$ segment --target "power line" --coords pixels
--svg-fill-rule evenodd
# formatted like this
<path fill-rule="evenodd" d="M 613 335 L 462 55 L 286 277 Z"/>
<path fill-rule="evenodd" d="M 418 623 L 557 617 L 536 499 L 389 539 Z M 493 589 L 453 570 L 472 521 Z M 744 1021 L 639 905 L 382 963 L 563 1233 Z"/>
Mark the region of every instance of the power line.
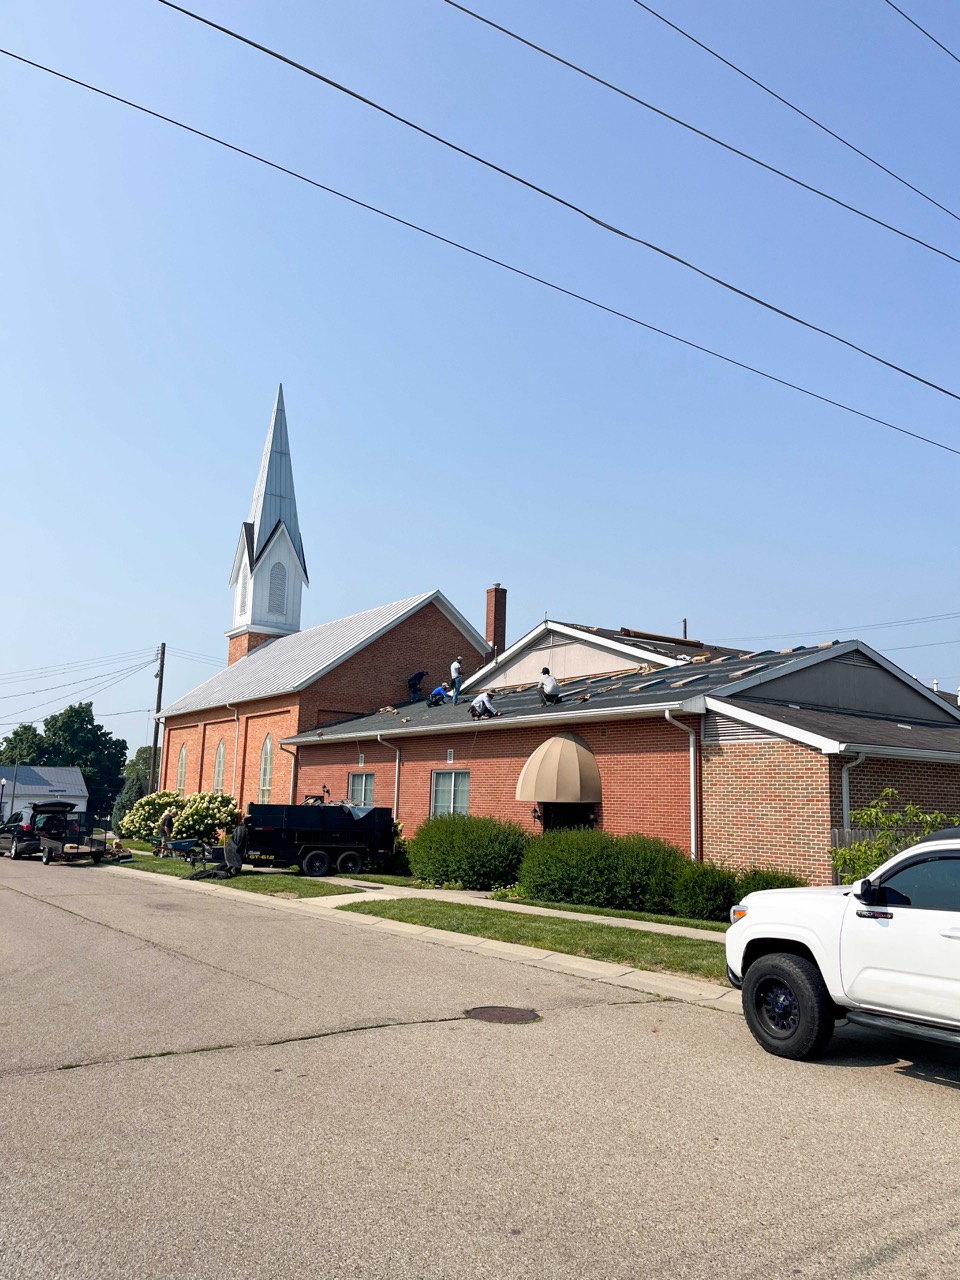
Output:
<path fill-rule="evenodd" d="M 908 370 L 811 321 L 806 320 L 712 273 L 677 254 L 603 219 L 557 194 L 439 135 L 315 70 L 245 36 L 168 0 L 157 0 L 162 4 L 325 84 L 395 121 L 566 209 L 604 231 L 649 250 L 729 292 L 803 328 L 828 338 L 891 370 L 959 402 L 960 394 Z"/>
<path fill-rule="evenodd" d="M 757 87 L 800 116 L 916 194 L 956 220 L 960 221 L 960 215 L 938 201 L 870 155 L 757 79 L 679 26 L 640 0 L 634 0 L 635 4 Z"/>
<path fill-rule="evenodd" d="M 333 188 L 303 174 L 185 123 L 0 47 L 0 53 L 17 61 L 213 143 L 288 176 L 402 227 L 569 298 L 742 370 L 900 434 L 930 445 L 959 457 L 960 449 L 910 430 L 712 349 L 509 263 Z"/>
<path fill-rule="evenodd" d="M 956 62 L 960 64 L 960 57 L 952 51 L 895 4 L 890 0 L 884 0 L 888 5 L 911 25 Z"/>
<path fill-rule="evenodd" d="M 95 684 L 106 679 L 107 683 L 86 690 L 79 700 L 84 701 L 88 700 L 145 669 L 153 664 L 153 657 L 146 662 L 131 668 L 120 674 L 115 673 L 101 674 L 92 678 L 88 683 Z M 0 722 L 2 724 L 36 723 L 37 721 L 24 722 L 21 718 L 28 711 L 48 706 L 61 699 L 51 699 L 21 709 L 13 714 L 19 718 Z M 116 678 L 108 678 L 116 674 Z"/>
<path fill-rule="evenodd" d="M 19 690 L 13 693 L 0 694 L 0 700 L 6 700 L 29 696 L 43 692 L 93 683 L 101 679 L 119 673 L 121 669 L 115 672 L 101 672 L 91 676 L 89 675 L 78 680 L 49 685 L 30 690 Z M 126 670 L 141 669 L 131 667 Z"/>
<path fill-rule="evenodd" d="M 738 640 L 751 641 L 773 640 L 784 638 L 798 638 L 828 634 L 838 635 L 843 634 L 858 634 L 865 631 L 954 620 L 960 617 L 960 612 L 952 612 L 936 615 L 930 615 L 890 621 L 834 627 L 822 627 L 814 629 L 797 631 L 787 630 L 761 635 L 752 635 L 721 638 L 716 643 L 725 643 Z"/>
<path fill-rule="evenodd" d="M 63 674 L 126 659 L 135 659 L 157 651 L 155 646 L 91 659 L 77 660 L 73 662 L 49 665 L 31 669 L 23 669 L 0 674 L 0 682 L 6 682 L 33 677 L 41 678 Z"/>
<path fill-rule="evenodd" d="M 871 223 L 960 265 L 960 260 L 957 256 L 891 224 L 768 163 L 631 93 L 557 54 L 453 0 L 443 0 L 449 6 L 581 75 L 597 84 L 751 163 Z"/>
<path fill-rule="evenodd" d="M 945 641 L 931 642 L 914 645 L 885 647 L 885 651 L 890 652 L 932 647 L 937 647 L 955 644 L 960 644 L 960 640 L 943 640 Z"/>

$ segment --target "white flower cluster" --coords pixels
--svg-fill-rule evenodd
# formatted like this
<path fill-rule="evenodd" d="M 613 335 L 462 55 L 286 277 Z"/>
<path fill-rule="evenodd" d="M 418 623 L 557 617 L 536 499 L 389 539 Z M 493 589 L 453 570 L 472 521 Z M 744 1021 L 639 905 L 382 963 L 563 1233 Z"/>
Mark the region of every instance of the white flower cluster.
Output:
<path fill-rule="evenodd" d="M 236 825 L 241 815 L 233 796 L 212 792 L 197 792 L 181 800 L 181 806 L 174 823 L 174 838 L 194 838 L 207 841 L 214 839 L 220 830 L 230 832 Z"/>
<path fill-rule="evenodd" d="M 178 812 L 185 806 L 185 799 L 177 791 L 159 791 L 143 797 L 137 801 L 120 822 L 121 835 L 146 842 L 159 835 L 159 826 L 162 815 L 171 808 Z"/>

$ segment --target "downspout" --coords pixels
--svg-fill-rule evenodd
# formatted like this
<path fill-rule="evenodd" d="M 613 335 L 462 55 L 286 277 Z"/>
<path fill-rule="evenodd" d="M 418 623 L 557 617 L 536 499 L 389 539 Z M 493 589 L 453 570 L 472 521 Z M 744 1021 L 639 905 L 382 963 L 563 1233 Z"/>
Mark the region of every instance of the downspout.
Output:
<path fill-rule="evenodd" d="M 239 708 L 226 703 L 226 709 L 234 711 L 235 721 L 235 742 L 233 772 L 231 793 L 235 801 L 239 803 L 236 793 L 237 770 L 239 741 Z"/>
<path fill-rule="evenodd" d="M 394 749 L 396 753 L 394 800 L 393 814 L 394 822 L 399 821 L 400 772 L 401 760 L 401 748 L 392 743 L 386 742 L 383 738 L 381 734 L 377 733 L 377 740 L 380 744 Z"/>
<path fill-rule="evenodd" d="M 672 712 L 668 709 L 664 712 L 666 721 L 689 734 L 689 779 L 690 801 L 690 837 L 691 859 L 695 861 L 699 859 L 697 788 L 697 733 L 695 729 L 674 718 Z"/>
<path fill-rule="evenodd" d="M 866 757 L 866 752 L 860 752 L 857 756 L 843 764 L 841 768 L 841 791 L 842 813 L 842 825 L 845 830 L 850 828 L 850 804 L 849 771 L 863 763 Z"/>
<path fill-rule="evenodd" d="M 281 749 L 293 757 L 293 762 L 291 774 L 291 778 L 289 802 L 291 805 L 295 804 L 296 789 L 298 766 L 298 753 L 296 749 L 291 749 L 285 746 L 282 741 L 279 744 Z"/>

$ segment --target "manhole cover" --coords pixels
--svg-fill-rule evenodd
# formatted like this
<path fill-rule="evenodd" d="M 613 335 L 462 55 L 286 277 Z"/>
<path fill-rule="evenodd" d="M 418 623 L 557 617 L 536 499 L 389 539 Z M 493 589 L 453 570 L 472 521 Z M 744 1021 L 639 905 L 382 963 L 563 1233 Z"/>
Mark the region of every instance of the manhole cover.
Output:
<path fill-rule="evenodd" d="M 465 1016 L 471 1019 L 487 1022 L 516 1024 L 521 1023 L 529 1023 L 539 1021 L 541 1017 L 532 1009 L 503 1006 L 481 1006 L 465 1010 Z"/>

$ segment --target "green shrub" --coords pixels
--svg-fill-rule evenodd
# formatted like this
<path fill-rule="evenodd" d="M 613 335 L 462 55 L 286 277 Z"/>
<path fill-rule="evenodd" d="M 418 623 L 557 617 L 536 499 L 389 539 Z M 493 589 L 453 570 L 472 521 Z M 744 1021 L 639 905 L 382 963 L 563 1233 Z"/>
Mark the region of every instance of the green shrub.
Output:
<path fill-rule="evenodd" d="M 461 815 L 443 815 L 431 819 L 422 825 L 409 843 L 407 852 L 411 874 L 418 880 L 437 885 L 457 883 L 468 889 L 491 889 L 514 883 L 529 836 L 518 824 L 490 818 Z"/>
<path fill-rule="evenodd" d="M 679 875 L 675 891 L 672 914 L 692 919 L 723 921 L 728 920 L 730 909 L 740 898 L 740 887 L 735 873 L 711 863 L 687 860 Z"/>
<path fill-rule="evenodd" d="M 530 842 L 520 869 L 518 888 L 522 896 L 546 901 L 654 912 L 672 912 L 675 886 L 686 860 L 681 849 L 655 838 L 638 835 L 615 837 L 598 830 L 579 829 L 548 832 Z"/>
<path fill-rule="evenodd" d="M 173 836 L 178 839 L 191 838 L 208 841 L 217 837 L 218 831 L 232 832 L 241 816 L 233 796 L 212 792 L 197 792 L 186 797 L 174 823 Z"/>
<path fill-rule="evenodd" d="M 739 876 L 738 885 L 739 900 L 751 892 L 772 889 L 801 887 L 805 886 L 807 882 L 794 876 L 768 868 L 755 867 Z"/>

